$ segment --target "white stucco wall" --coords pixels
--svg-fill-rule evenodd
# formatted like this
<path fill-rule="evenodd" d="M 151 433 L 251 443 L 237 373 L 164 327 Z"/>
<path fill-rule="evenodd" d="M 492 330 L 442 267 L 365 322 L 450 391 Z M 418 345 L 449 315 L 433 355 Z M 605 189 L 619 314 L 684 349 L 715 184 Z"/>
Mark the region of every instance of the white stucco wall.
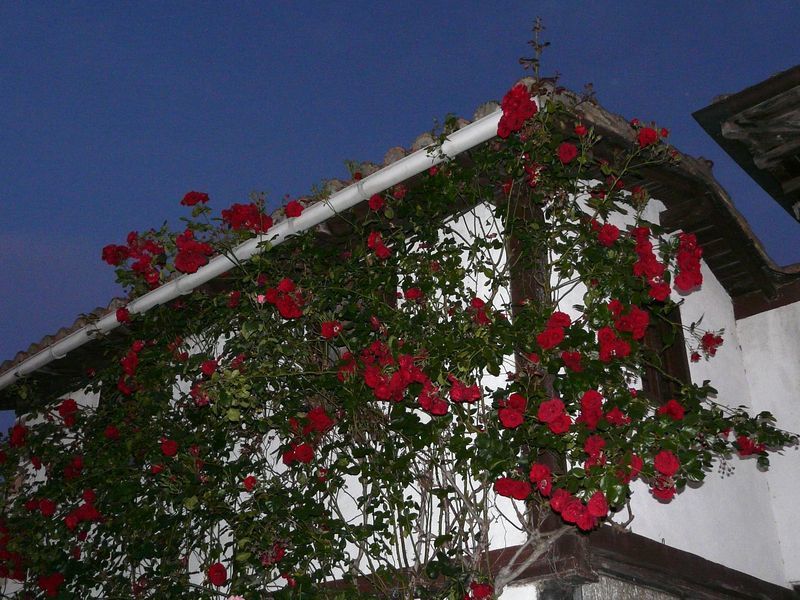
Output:
<path fill-rule="evenodd" d="M 696 489 L 686 489 L 669 503 L 662 503 L 654 499 L 643 482 L 635 482 L 631 505 L 635 518 L 631 527 L 634 532 L 762 579 L 784 586 L 800 578 L 800 527 L 792 524 L 793 506 L 800 493 L 800 453 L 790 452 L 788 457 L 778 457 L 772 462 L 788 475 L 779 475 L 775 467 L 767 475 L 757 470 L 755 458 L 743 460 L 735 457 L 728 464 L 734 468 L 733 476 L 724 476 L 717 470 L 707 474 L 706 481 Z M 760 356 L 764 362 L 773 363 L 775 356 L 786 356 L 785 360 L 771 367 L 779 373 L 772 374 L 759 366 L 763 391 L 751 386 L 730 296 L 703 261 L 702 268 L 704 283 L 700 289 L 683 297 L 673 292 L 673 300 L 684 300 L 681 311 L 683 325 L 688 325 L 702 318 L 701 328 L 708 330 L 724 330 L 724 344 L 710 360 L 690 364 L 692 381 L 699 384 L 708 379 L 718 391 L 717 402 L 731 406 L 747 405 L 754 411 L 771 410 L 785 429 L 800 431 L 800 405 L 796 392 L 800 387 L 800 303 L 790 316 L 783 314 L 772 326 L 781 331 L 782 339 L 773 346 L 775 337 L 766 326 L 758 324 L 763 339 Z M 561 300 L 561 310 L 574 314 L 571 305 L 581 302 L 584 289 L 579 286 Z M 665 208 L 661 202 L 652 199 L 642 216 L 653 222 L 659 222 L 658 214 Z M 532 586 L 522 586 L 504 593 L 503 599 L 531 598 Z M 781 380 L 782 394 L 764 394 L 776 380 Z M 760 400 L 763 395 L 784 406 L 781 412 Z M 614 219 L 614 223 L 623 229 L 630 222 L 630 217 Z M 743 339 L 758 339 L 750 331 L 740 333 Z M 782 486 L 779 490 L 772 481 L 781 478 Z M 785 515 L 776 524 L 775 512 Z M 623 511 L 620 521 L 627 520 L 627 514 Z"/>
<path fill-rule="evenodd" d="M 794 432 L 800 432 L 800 341 L 800 303 L 795 303 L 740 320 L 737 324 L 738 337 L 741 341 L 744 365 L 754 409 L 770 411 L 777 419 L 779 427 Z M 770 468 L 766 475 L 781 547 L 787 581 L 800 583 L 800 523 L 797 516 L 797 504 L 800 497 L 800 453 L 797 448 L 786 450 L 782 455 L 771 455 Z"/>
<path fill-rule="evenodd" d="M 634 482 L 631 506 L 635 518 L 631 527 L 634 532 L 785 587 L 793 579 L 800 579 L 800 567 L 794 578 L 788 575 L 783 563 L 790 554 L 781 551 L 772 500 L 776 493 L 770 491 L 771 480 L 757 470 L 755 458 L 743 460 L 734 457 L 729 464 L 735 469 L 731 477 L 723 477 L 717 470 L 707 474 L 705 482 L 698 488 L 685 490 L 668 503 L 660 503 L 649 494 L 648 486 L 641 482 Z M 692 381 L 699 384 L 708 379 L 718 391 L 717 402 L 731 406 L 746 405 L 757 411 L 773 409 L 753 402 L 730 297 L 706 264 L 702 261 L 703 286 L 685 297 L 673 292 L 674 301 L 684 300 L 681 310 L 682 322 L 687 326 L 703 317 L 700 327 L 707 330 L 725 330 L 724 343 L 713 358 L 690 364 Z M 800 388 L 800 306 L 795 315 L 794 339 L 791 333 L 785 333 L 785 345 L 794 345 L 794 361 L 786 357 L 794 366 L 794 390 Z M 780 490 L 782 503 L 792 505 L 800 490 L 800 472 L 796 472 L 794 490 Z M 643 217 L 657 223 L 664 205 L 656 200 L 650 200 Z M 583 289 L 576 289 L 561 302 L 564 308 L 580 302 Z M 793 556 L 800 556 L 800 528 L 788 529 L 794 541 Z M 794 428 L 788 418 L 783 427 L 796 431 L 800 430 L 800 403 L 796 403 Z M 630 218 L 616 218 L 613 223 L 622 228 L 630 224 Z M 628 520 L 624 510 L 617 520 Z M 773 342 L 765 336 L 764 347 Z M 789 459 L 800 459 L 800 455 L 792 454 Z M 793 389 L 786 384 L 787 394 Z M 786 403 L 786 398 L 774 399 Z"/>
<path fill-rule="evenodd" d="M 651 498 L 645 484 L 637 483 L 631 503 L 635 518 L 631 526 L 634 532 L 785 587 L 788 580 L 780 547 L 767 476 L 757 471 L 755 459 L 742 460 L 735 457 L 728 463 L 736 469 L 731 477 L 723 477 L 717 472 L 709 472 L 704 483 L 696 489 L 686 489 L 666 505 Z M 712 330 L 725 329 L 724 344 L 713 358 L 690 364 L 692 380 L 697 384 L 709 379 L 718 392 L 716 401 L 732 406 L 745 405 L 753 407 L 741 344 L 730 297 L 704 262 L 702 268 L 704 282 L 701 289 L 686 296 L 681 310 L 683 325 L 688 325 L 703 316 L 702 328 Z"/>

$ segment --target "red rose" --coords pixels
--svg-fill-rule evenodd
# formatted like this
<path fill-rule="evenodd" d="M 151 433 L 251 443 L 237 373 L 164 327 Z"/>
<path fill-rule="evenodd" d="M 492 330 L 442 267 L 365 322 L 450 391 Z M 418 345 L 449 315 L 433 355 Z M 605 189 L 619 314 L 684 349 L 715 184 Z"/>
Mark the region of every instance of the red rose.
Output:
<path fill-rule="evenodd" d="M 675 486 L 666 486 L 664 487 L 655 487 L 651 488 L 651 492 L 653 496 L 659 500 L 667 501 L 671 500 L 674 496 L 676 492 Z"/>
<path fill-rule="evenodd" d="M 576 158 L 578 154 L 578 150 L 576 146 L 568 142 L 562 142 L 557 149 L 557 154 L 559 159 L 561 163 L 566 165 L 571 162 Z"/>
<path fill-rule="evenodd" d="M 73 511 L 80 521 L 99 521 L 103 518 L 100 512 L 96 509 L 92 503 L 86 502 Z"/>
<path fill-rule="evenodd" d="M 557 513 L 561 513 L 566 505 L 572 498 L 571 494 L 564 489 L 558 488 L 552 494 L 550 501 L 551 508 Z"/>
<path fill-rule="evenodd" d="M 562 413 L 555 418 L 551 421 L 547 423 L 548 427 L 553 433 L 558 434 L 556 435 L 566 433 L 569 429 L 572 422 L 570 417 L 566 413 Z"/>
<path fill-rule="evenodd" d="M 123 307 L 117 309 L 115 314 L 116 320 L 120 323 L 129 323 L 131 319 L 130 318 L 130 313 L 128 309 Z"/>
<path fill-rule="evenodd" d="M 129 258 L 130 254 L 128 247 L 124 246 L 111 244 L 106 246 L 102 250 L 102 260 L 107 263 L 113 266 L 118 266 L 128 258 Z"/>
<path fill-rule="evenodd" d="M 278 310 L 279 314 L 285 319 L 293 319 L 300 318 L 303 314 L 298 302 L 298 300 L 302 301 L 299 295 L 280 294 L 275 302 L 275 306 Z"/>
<path fill-rule="evenodd" d="M 666 477 L 662 477 L 658 476 L 655 480 L 650 490 L 652 494 L 656 499 L 668 502 L 673 498 L 676 492 L 676 487 L 670 478 Z"/>
<path fill-rule="evenodd" d="M 534 463 L 531 467 L 529 474 L 530 481 L 535 484 L 538 491 L 545 497 L 549 496 L 552 490 L 552 475 L 550 470 L 546 465 L 539 463 Z"/>
<path fill-rule="evenodd" d="M 591 457 L 597 457 L 602 451 L 606 444 L 605 439 L 598 435 L 591 435 L 584 441 L 584 451 Z"/>
<path fill-rule="evenodd" d="M 318 406 L 313 408 L 308 412 L 307 417 L 308 425 L 304 429 L 304 433 L 315 432 L 320 433 L 324 433 L 334 426 L 334 421 L 327 413 L 323 407 Z"/>
<path fill-rule="evenodd" d="M 73 511 L 64 518 L 64 522 L 66 527 L 71 531 L 77 527 L 80 522 L 78 515 Z"/>
<path fill-rule="evenodd" d="M 565 407 L 562 401 L 557 398 L 553 398 L 553 399 L 543 402 L 539 407 L 537 414 L 538 419 L 546 423 L 551 422 L 564 413 Z"/>
<path fill-rule="evenodd" d="M 228 224 L 231 229 L 236 230 L 250 230 L 256 233 L 261 233 L 265 232 L 272 227 L 273 222 L 271 217 L 263 214 L 257 205 L 252 203 L 247 205 L 237 203 L 232 205 L 229 209 L 223 210 L 221 214 L 223 221 Z"/>
<path fill-rule="evenodd" d="M 391 250 L 387 246 L 383 245 L 379 245 L 375 250 L 376 257 L 382 260 L 385 260 L 391 256 Z"/>
<path fill-rule="evenodd" d="M 284 558 L 285 554 L 285 548 L 276 542 L 273 545 L 272 549 L 261 554 L 260 560 L 263 566 L 268 567 L 278 562 Z"/>
<path fill-rule="evenodd" d="M 70 462 L 64 468 L 64 478 L 68 480 L 77 479 L 80 475 L 83 470 L 83 456 L 74 456 Z"/>
<path fill-rule="evenodd" d="M 369 234 L 367 244 L 369 248 L 373 250 L 378 258 L 382 260 L 386 259 L 391 255 L 391 251 L 384 243 L 381 234 L 374 231 Z"/>
<path fill-rule="evenodd" d="M 578 498 L 570 497 L 566 502 L 561 512 L 562 518 L 569 523 L 577 523 L 578 521 L 584 513 L 588 514 L 584 505 Z"/>
<path fill-rule="evenodd" d="M 500 401 L 500 408 L 497 412 L 497 415 L 504 427 L 508 429 L 513 429 L 520 426 L 525 420 L 525 410 L 528 405 L 528 399 L 521 394 L 514 393 L 509 396 L 507 401 Z"/>
<path fill-rule="evenodd" d="M 588 429 L 592 430 L 596 429 L 597 425 L 603 417 L 602 408 L 602 404 L 603 398 L 601 394 L 595 390 L 589 390 L 581 396 L 581 413 L 577 421 L 585 424 Z"/>
<path fill-rule="evenodd" d="M 471 312 L 473 316 L 473 321 L 479 325 L 485 325 L 491 323 L 488 313 L 488 308 L 485 301 L 480 298 L 475 297 L 470 300 L 470 306 L 467 312 Z"/>
<path fill-rule="evenodd" d="M 548 320 L 546 324 L 546 328 L 565 328 L 570 326 L 571 320 L 568 314 L 558 311 L 552 313 Z"/>
<path fill-rule="evenodd" d="M 442 416 L 448 413 L 449 407 L 447 401 L 440 396 L 440 388 L 431 384 L 429 380 L 423 382 L 423 387 L 418 397 L 418 402 L 421 408 L 433 416 Z"/>
<path fill-rule="evenodd" d="M 186 194 L 180 202 L 181 205 L 188 206 L 193 206 L 199 203 L 204 203 L 208 202 L 209 198 L 208 194 L 200 192 L 195 191 L 191 191 Z"/>
<path fill-rule="evenodd" d="M 520 412 L 525 412 L 527 405 L 527 399 L 519 393 L 512 393 L 509 397 L 505 404 L 509 408 L 516 410 Z"/>
<path fill-rule="evenodd" d="M 206 377 L 210 377 L 217 370 L 218 366 L 218 361 L 212 359 L 204 361 L 201 365 L 201 371 Z"/>
<path fill-rule="evenodd" d="M 10 428 L 9 443 L 10 447 L 21 447 L 25 445 L 28 429 L 23 423 L 16 423 Z"/>
<path fill-rule="evenodd" d="M 612 224 L 606 223 L 601 226 L 598 232 L 598 243 L 606 247 L 609 247 L 613 245 L 619 237 L 620 233 L 619 229 Z"/>
<path fill-rule="evenodd" d="M 747 436 L 739 435 L 736 439 L 736 443 L 739 455 L 744 457 L 764 452 L 765 448 L 764 444 L 757 443 Z"/>
<path fill-rule="evenodd" d="M 285 215 L 290 218 L 294 217 L 298 217 L 303 213 L 304 208 L 297 200 L 293 200 L 288 202 L 284 210 Z"/>
<path fill-rule="evenodd" d="M 623 358 L 629 355 L 631 350 L 629 343 L 624 340 L 618 338 L 612 328 L 605 326 L 598 330 L 597 335 L 599 346 L 599 359 L 604 362 L 609 362 L 614 358 Z"/>
<path fill-rule="evenodd" d="M 654 129 L 649 127 L 645 127 L 640 129 L 637 135 L 637 142 L 639 146 L 643 148 L 654 144 L 658 142 L 659 137 L 657 131 Z"/>
<path fill-rule="evenodd" d="M 498 410 L 498 417 L 504 428 L 508 428 L 512 429 L 517 427 L 524 422 L 524 416 L 522 412 L 509 408 L 502 408 Z"/>
<path fill-rule="evenodd" d="M 491 597 L 494 591 L 492 586 L 490 584 L 482 583 L 477 583 L 473 581 L 470 584 L 470 589 L 471 595 L 473 600 L 483 600 Z"/>
<path fill-rule="evenodd" d="M 383 244 L 382 236 L 380 232 L 373 231 L 368 234 L 367 246 L 371 249 L 375 249 L 378 245 Z"/>
<path fill-rule="evenodd" d="M 385 202 L 383 197 L 378 194 L 373 194 L 369 199 L 368 204 L 370 209 L 374 211 L 380 211 L 384 206 Z"/>
<path fill-rule="evenodd" d="M 619 407 L 613 407 L 611 410 L 605 413 L 605 420 L 610 424 L 615 426 L 619 426 L 629 424 L 632 420 L 624 414 Z"/>
<path fill-rule="evenodd" d="M 529 90 L 522 84 L 517 84 L 505 95 L 501 103 L 501 107 L 503 114 L 498 124 L 498 136 L 505 139 L 512 133 L 520 130 L 523 126 L 526 120 L 532 117 L 538 112 L 538 108 L 536 104 L 532 99 Z"/>
<path fill-rule="evenodd" d="M 311 462 L 314 456 L 314 452 L 313 448 L 310 444 L 306 443 L 300 443 L 294 450 L 294 459 L 299 462 L 307 464 Z"/>
<path fill-rule="evenodd" d="M 583 366 L 581 365 L 581 361 L 582 357 L 580 352 L 574 351 L 576 352 L 565 351 L 561 353 L 561 358 L 565 366 L 569 369 L 574 372 L 583 372 Z"/>
<path fill-rule="evenodd" d="M 150 467 L 150 470 L 151 474 L 156 475 L 162 472 L 164 468 L 163 465 L 159 464 L 155 464 Z"/>
<path fill-rule="evenodd" d="M 584 506 L 582 511 L 581 509 L 575 522 L 578 528 L 584 531 L 589 531 L 594 528 L 597 524 L 597 518 L 590 514 L 588 510 Z"/>
<path fill-rule="evenodd" d="M 182 273 L 194 273 L 201 267 L 208 263 L 208 256 L 213 254 L 213 247 L 209 244 L 195 240 L 193 231 L 186 229 L 183 233 L 177 236 L 176 240 L 176 244 L 178 251 L 174 261 L 175 268 Z"/>
<path fill-rule="evenodd" d="M 57 572 L 49 575 L 42 575 L 38 577 L 37 583 L 40 589 L 44 592 L 47 597 L 57 597 L 59 594 L 59 590 L 65 579 L 63 574 Z"/>
<path fill-rule="evenodd" d="M 494 482 L 494 489 L 497 494 L 519 500 L 525 500 L 531 494 L 531 487 L 528 482 L 505 477 L 501 477 Z"/>
<path fill-rule="evenodd" d="M 160 445 L 162 453 L 166 456 L 171 457 L 176 455 L 178 450 L 178 444 L 176 441 L 168 439 L 163 439 Z"/>
<path fill-rule="evenodd" d="M 621 463 L 620 468 L 615 474 L 622 484 L 627 484 L 629 483 L 638 476 L 644 464 L 642 459 L 633 453 L 626 463 Z"/>
<path fill-rule="evenodd" d="M 535 482 L 535 486 L 541 495 L 545 497 L 549 497 L 552 490 L 552 478 L 548 477 Z"/>
<path fill-rule="evenodd" d="M 683 420 L 685 411 L 684 407 L 674 399 L 670 399 L 669 401 L 657 409 L 657 414 L 667 416 L 676 421 Z"/>
<path fill-rule="evenodd" d="M 543 350 L 548 350 L 558 345 L 564 338 L 564 330 L 560 327 L 550 327 L 537 335 L 537 342 Z"/>
<path fill-rule="evenodd" d="M 634 339 L 638 340 L 644 338 L 649 322 L 649 315 L 646 311 L 641 309 L 636 306 L 631 305 L 627 314 L 617 316 L 614 324 L 617 331 L 630 333 Z"/>
<path fill-rule="evenodd" d="M 712 332 L 706 332 L 702 337 L 700 343 L 701 347 L 708 356 L 715 356 L 718 347 L 722 345 L 724 340 L 720 335 L 717 335 Z"/>
<path fill-rule="evenodd" d="M 54 515 L 57 507 L 56 503 L 54 501 L 47 499 L 41 499 L 39 502 L 39 509 L 42 515 L 46 517 L 50 517 Z"/>
<path fill-rule="evenodd" d="M 230 308 L 236 308 L 240 302 L 241 296 L 241 291 L 235 290 L 230 292 L 228 299 L 227 306 Z"/>
<path fill-rule="evenodd" d="M 421 289 L 416 287 L 413 287 L 405 290 L 404 295 L 405 299 L 409 301 L 418 301 L 422 299 L 424 294 Z"/>
<path fill-rule="evenodd" d="M 114 441 L 118 440 L 120 437 L 120 432 L 118 428 L 112 424 L 106 426 L 104 433 L 104 437 L 109 440 Z"/>
<path fill-rule="evenodd" d="M 248 492 L 252 491 L 255 487 L 257 483 L 257 478 L 253 475 L 249 475 L 243 479 L 243 486 Z"/>
<path fill-rule="evenodd" d="M 321 333 L 324 338 L 330 340 L 337 336 L 342 330 L 342 324 L 338 321 L 326 321 L 321 324 Z"/>
<path fill-rule="evenodd" d="M 294 281 L 290 278 L 284 276 L 279 282 L 277 286 L 277 291 L 284 293 L 290 293 L 296 291 L 296 285 Z"/>
<path fill-rule="evenodd" d="M 582 124 L 577 124 L 574 128 L 574 133 L 580 137 L 582 137 L 586 135 L 588 131 L 588 129 Z"/>
<path fill-rule="evenodd" d="M 671 477 L 677 473 L 680 467 L 679 459 L 671 452 L 667 450 L 662 450 L 654 457 L 654 466 L 657 471 L 667 477 Z"/>
<path fill-rule="evenodd" d="M 130 351 L 119 361 L 124 373 L 129 376 L 133 376 L 135 374 L 138 364 L 139 359 L 135 352 Z"/>
<path fill-rule="evenodd" d="M 62 418 L 66 426 L 72 426 L 75 422 L 75 415 L 78 410 L 78 405 L 74 399 L 65 399 L 60 403 L 58 410 L 59 414 Z"/>
<path fill-rule="evenodd" d="M 209 566 L 207 573 L 208 579 L 211 584 L 218 587 L 224 585 L 227 580 L 227 573 L 225 567 L 221 563 L 217 562 Z"/>
<path fill-rule="evenodd" d="M 451 374 L 448 376 L 448 380 L 451 384 L 450 393 L 450 397 L 453 402 L 464 402 L 471 403 L 481 399 L 481 392 L 479 386 L 475 384 L 468 386 L 464 383 L 460 381 Z"/>
<path fill-rule="evenodd" d="M 662 302 L 666 301 L 670 294 L 670 288 L 668 283 L 652 281 L 649 283 L 650 287 L 648 294 L 651 298 L 657 301 Z"/>
<path fill-rule="evenodd" d="M 262 233 L 268 230 L 272 225 L 272 218 L 262 213 L 260 208 L 255 204 L 234 204 L 229 208 L 222 211 L 222 219 L 231 229 L 239 231 L 248 229 L 257 233 Z"/>
<path fill-rule="evenodd" d="M 688 292 L 701 285 L 703 281 L 700 260 L 702 256 L 702 248 L 698 246 L 695 234 L 685 233 L 679 235 L 679 243 L 676 258 L 679 272 L 674 281 L 676 289 L 682 292 Z"/>
<path fill-rule="evenodd" d="M 607 516 L 609 511 L 609 507 L 606 499 L 602 491 L 596 491 L 591 497 L 587 505 L 587 509 L 590 515 L 600 518 Z"/>

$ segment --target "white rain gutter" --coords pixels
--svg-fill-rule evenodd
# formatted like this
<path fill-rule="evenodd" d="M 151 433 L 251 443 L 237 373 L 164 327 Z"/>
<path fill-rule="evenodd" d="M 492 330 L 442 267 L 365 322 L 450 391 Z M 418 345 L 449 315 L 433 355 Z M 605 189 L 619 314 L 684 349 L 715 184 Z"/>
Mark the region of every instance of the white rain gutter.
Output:
<path fill-rule="evenodd" d="M 370 197 L 412 177 L 443 161 L 447 157 L 451 158 L 496 136 L 497 128 L 502 113 L 500 109 L 475 121 L 448 136 L 441 148 L 443 156 L 429 154 L 427 149 L 421 149 L 347 187 L 328 198 L 307 208 L 299 217 L 287 219 L 272 227 L 268 233 L 248 240 L 234 249 L 233 254 L 238 262 L 246 261 L 262 250 L 258 247 L 261 242 L 268 241 L 274 246 L 294 235 L 301 233 L 350 208 Z M 74 332 L 0 375 L 0 390 L 87 343 L 117 328 L 120 324 L 114 312 Z M 201 285 L 228 271 L 237 265 L 228 256 L 220 255 L 212 259 L 195 273 L 183 275 L 136 299 L 126 306 L 131 314 L 140 314 L 192 291 Z"/>

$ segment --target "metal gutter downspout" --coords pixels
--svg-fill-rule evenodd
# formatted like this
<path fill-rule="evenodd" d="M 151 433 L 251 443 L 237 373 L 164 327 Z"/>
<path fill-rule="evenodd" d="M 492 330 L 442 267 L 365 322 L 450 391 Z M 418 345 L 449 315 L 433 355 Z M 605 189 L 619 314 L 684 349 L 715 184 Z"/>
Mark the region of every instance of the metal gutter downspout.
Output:
<path fill-rule="evenodd" d="M 246 241 L 233 250 L 236 261 L 245 261 L 260 251 L 259 244 L 267 240 L 273 245 L 279 244 L 288 238 L 311 228 L 367 199 L 372 195 L 383 191 L 414 176 L 443 161 L 446 157 L 451 158 L 496 136 L 498 123 L 502 114 L 502 110 L 497 110 L 450 134 L 440 148 L 444 156 L 430 155 L 428 149 L 423 148 L 349 186 L 325 200 L 310 206 L 298 217 L 288 219 L 277 224 L 266 233 Z M 83 327 L 0 375 L 0 390 L 92 340 L 113 330 L 120 325 L 113 312 L 91 324 Z M 131 314 L 139 314 L 190 292 L 201 285 L 228 271 L 236 265 L 228 256 L 219 255 L 194 273 L 183 275 L 132 301 L 127 307 Z"/>

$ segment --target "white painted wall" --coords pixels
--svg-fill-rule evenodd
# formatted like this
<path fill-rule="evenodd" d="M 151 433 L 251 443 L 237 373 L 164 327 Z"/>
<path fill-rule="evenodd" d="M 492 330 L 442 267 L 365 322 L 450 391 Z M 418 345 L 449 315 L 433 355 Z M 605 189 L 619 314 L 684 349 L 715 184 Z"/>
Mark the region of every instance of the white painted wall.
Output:
<path fill-rule="evenodd" d="M 777 419 L 779 427 L 795 432 L 800 432 L 800 303 L 795 303 L 740 320 L 737 324 L 738 336 L 741 342 L 744 368 L 754 409 L 770 411 Z M 766 477 L 776 522 L 785 568 L 786 579 L 791 582 L 800 582 L 800 524 L 797 514 L 797 504 L 800 497 L 800 453 L 797 448 L 786 450 L 782 455 L 772 455 L 770 459 L 771 465 Z"/>
<path fill-rule="evenodd" d="M 731 477 L 723 477 L 717 470 L 708 474 L 705 482 L 696 489 L 686 489 L 669 503 L 656 501 L 642 482 L 635 482 L 631 506 L 636 516 L 631 526 L 634 532 L 782 586 L 800 579 L 800 529 L 793 509 L 800 492 L 800 455 L 790 451 L 788 456 L 775 458 L 769 476 L 757 471 L 755 458 L 742 460 L 736 457 L 728 464 L 736 469 Z M 755 331 L 740 331 L 734 318 L 731 299 L 704 261 L 702 267 L 704 282 L 700 289 L 683 297 L 673 292 L 673 300 L 685 299 L 681 311 L 684 326 L 703 318 L 701 326 L 708 330 L 725 330 L 724 343 L 713 358 L 690 364 L 692 381 L 699 384 L 708 379 L 718 391 L 717 402 L 731 406 L 747 405 L 754 411 L 771 410 L 785 430 L 800 431 L 800 400 L 796 397 L 800 384 L 800 304 L 771 317 L 768 324 L 755 323 Z M 535 593 L 531 584 L 508 589 L 502 599 L 533 598 Z M 561 310 L 573 314 L 572 305 L 580 302 L 585 289 L 577 288 L 561 299 Z M 761 343 L 756 356 L 771 369 L 760 365 L 748 366 L 754 359 L 743 353 L 740 337 L 747 341 L 745 348 Z M 659 222 L 659 213 L 665 208 L 661 202 L 652 199 L 643 216 L 653 222 Z M 630 218 L 618 218 L 613 222 L 623 229 L 630 222 Z M 770 393 L 777 381 L 782 393 Z M 752 369 L 760 373 L 752 382 Z M 518 543 L 513 533 L 507 541 Z M 773 404 L 765 403 L 764 396 Z"/>
<path fill-rule="evenodd" d="M 661 503 L 650 496 L 647 485 L 634 481 L 631 505 L 635 518 L 631 527 L 634 532 L 782 586 L 800 577 L 800 564 L 789 577 L 783 562 L 792 556 L 800 557 L 800 526 L 791 527 L 788 514 L 780 526 L 793 541 L 790 554 L 781 551 L 772 500 L 779 494 L 786 513 L 800 495 L 800 456 L 793 453 L 784 462 L 794 462 L 794 488 L 769 491 L 768 478 L 757 470 L 755 458 L 743 460 L 734 457 L 730 464 L 736 468 L 732 477 L 723 477 L 716 471 L 709 473 L 704 483 L 697 489 L 686 489 L 669 503 Z M 730 406 L 747 405 L 756 411 L 773 409 L 752 402 L 749 384 L 730 297 L 706 264 L 702 262 L 703 286 L 684 297 L 673 291 L 673 301 L 684 299 L 681 311 L 683 325 L 688 325 L 703 317 L 701 327 L 708 330 L 725 330 L 724 343 L 713 358 L 690 364 L 692 381 L 699 384 L 708 379 L 719 392 L 716 401 Z M 793 364 L 793 386 L 785 382 L 786 397 L 773 396 L 776 402 L 787 403 L 792 390 L 800 389 L 800 306 L 795 314 L 794 335 L 786 332 L 783 344 L 794 348 L 794 361 L 785 350 L 787 361 Z M 644 218 L 657 223 L 664 204 L 652 199 L 643 214 Z M 783 427 L 796 431 L 800 430 L 800 402 L 795 401 L 794 421 L 784 420 L 774 411 Z M 572 312 L 568 307 L 580 302 L 584 289 L 577 289 L 562 300 L 562 310 Z M 776 347 L 769 351 L 764 350 L 766 362 L 772 362 L 782 352 Z M 631 221 L 630 217 L 613 219 L 614 224 L 624 229 Z M 771 347 L 772 339 L 768 334 L 762 343 L 765 349 Z M 628 515 L 624 511 L 617 520 L 625 521 Z M 781 323 L 778 327 L 792 328 Z"/>
<path fill-rule="evenodd" d="M 640 482 L 635 486 L 631 504 L 636 517 L 631 526 L 634 532 L 785 587 L 789 580 L 785 572 L 767 477 L 758 471 L 754 459 L 741 460 L 735 457 L 729 463 L 736 468 L 733 476 L 722 478 L 718 472 L 709 473 L 704 483 L 698 489 L 686 489 L 666 505 L 651 498 L 645 485 Z M 713 359 L 690 364 L 692 381 L 699 383 L 708 378 L 719 393 L 715 401 L 732 406 L 745 405 L 753 407 L 743 354 L 730 297 L 704 262 L 702 268 L 704 282 L 701 289 L 686 296 L 681 311 L 683 323 L 687 325 L 703 316 L 702 328 L 716 330 L 725 328 L 724 343 Z M 796 537 L 799 532 L 796 525 L 793 530 Z M 774 353 L 769 360 L 774 361 Z"/>

